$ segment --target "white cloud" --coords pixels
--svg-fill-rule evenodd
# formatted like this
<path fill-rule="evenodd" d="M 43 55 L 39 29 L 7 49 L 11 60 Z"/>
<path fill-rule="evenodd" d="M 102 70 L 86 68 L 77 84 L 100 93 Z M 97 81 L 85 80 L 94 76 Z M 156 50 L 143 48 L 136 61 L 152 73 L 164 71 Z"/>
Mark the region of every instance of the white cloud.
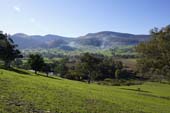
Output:
<path fill-rule="evenodd" d="M 35 23 L 36 22 L 35 18 L 30 18 L 30 22 L 33 23 Z"/>
<path fill-rule="evenodd" d="M 21 12 L 21 8 L 17 6 L 14 6 L 13 9 L 17 12 Z"/>

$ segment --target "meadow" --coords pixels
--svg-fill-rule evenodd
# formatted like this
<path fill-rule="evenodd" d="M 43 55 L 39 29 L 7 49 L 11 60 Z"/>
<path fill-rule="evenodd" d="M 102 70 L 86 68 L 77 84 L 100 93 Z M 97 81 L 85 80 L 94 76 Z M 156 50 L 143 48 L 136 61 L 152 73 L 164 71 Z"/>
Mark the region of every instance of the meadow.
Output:
<path fill-rule="evenodd" d="M 147 82 L 142 85 L 124 86 L 108 86 L 93 84 L 89 84 L 81 82 L 69 80 L 58 77 L 51 76 L 46 78 L 44 75 L 36 75 L 30 72 L 23 70 L 8 71 L 0 68 L 0 113 L 170 113 L 170 84 L 165 84 L 153 82 Z"/>

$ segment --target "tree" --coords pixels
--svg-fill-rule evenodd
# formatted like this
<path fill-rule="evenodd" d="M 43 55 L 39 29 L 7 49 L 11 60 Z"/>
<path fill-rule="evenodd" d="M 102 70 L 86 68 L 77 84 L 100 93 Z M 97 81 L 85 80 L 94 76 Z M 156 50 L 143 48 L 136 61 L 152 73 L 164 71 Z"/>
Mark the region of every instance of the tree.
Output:
<path fill-rule="evenodd" d="M 16 58 L 12 64 L 12 66 L 19 67 L 17 68 L 22 68 L 23 63 L 22 59 L 18 58 Z"/>
<path fill-rule="evenodd" d="M 31 69 L 32 69 L 36 72 L 34 73 L 37 74 L 37 71 L 43 70 L 42 69 L 44 65 L 44 61 L 42 56 L 37 54 L 31 54 L 30 56 L 29 54 L 28 64 L 30 65 Z"/>
<path fill-rule="evenodd" d="M 4 61 L 4 64 L 6 68 L 10 68 L 11 64 L 11 62 L 15 60 L 17 58 L 22 58 L 21 52 L 17 49 L 17 45 L 13 43 L 15 42 L 10 38 L 10 36 L 6 34 L 3 34 L 1 31 L 0 33 L 0 59 Z"/>
<path fill-rule="evenodd" d="M 102 61 L 99 65 L 99 69 L 97 70 L 101 72 L 99 73 L 101 73 L 99 77 L 100 77 L 100 80 L 104 80 L 106 78 L 114 78 L 115 77 L 114 74 L 116 69 L 115 64 L 115 62 L 113 58 L 111 58 L 105 57 L 105 59 L 104 57 Z"/>
<path fill-rule="evenodd" d="M 54 70 L 55 73 L 60 74 L 61 77 L 64 77 L 67 73 L 68 69 L 66 65 L 63 63 L 61 63 L 57 65 Z"/>
<path fill-rule="evenodd" d="M 44 65 L 42 67 L 42 71 L 46 73 L 47 77 L 48 77 L 49 72 L 51 71 L 51 67 L 50 64 L 44 63 Z"/>
<path fill-rule="evenodd" d="M 148 72 L 157 74 L 162 75 L 163 75 L 170 78 L 169 71 L 170 73 L 170 26 L 166 26 L 166 27 L 159 30 L 158 28 L 152 29 L 151 32 L 151 39 L 149 41 L 145 42 L 143 42 L 136 47 L 137 52 L 139 53 L 141 57 L 139 61 L 138 59 L 138 69 L 140 73 L 148 73 Z"/>
<path fill-rule="evenodd" d="M 116 61 L 115 64 L 115 68 L 121 70 L 123 67 L 123 63 L 120 61 Z"/>
<path fill-rule="evenodd" d="M 60 74 L 61 77 L 64 77 L 68 72 L 68 67 L 66 65 L 67 61 L 68 63 L 68 58 L 63 58 L 62 60 L 58 62 L 59 63 L 55 66 L 54 73 L 56 74 Z"/>
<path fill-rule="evenodd" d="M 97 68 L 99 63 L 101 62 L 101 59 L 94 56 L 94 55 L 87 53 L 85 53 L 82 57 L 81 55 L 80 61 L 81 59 L 81 63 L 80 66 L 81 70 L 86 72 L 88 75 L 88 83 L 90 83 L 92 78 L 94 77 L 92 76 L 96 74 L 93 73 L 95 73 L 98 68 Z"/>

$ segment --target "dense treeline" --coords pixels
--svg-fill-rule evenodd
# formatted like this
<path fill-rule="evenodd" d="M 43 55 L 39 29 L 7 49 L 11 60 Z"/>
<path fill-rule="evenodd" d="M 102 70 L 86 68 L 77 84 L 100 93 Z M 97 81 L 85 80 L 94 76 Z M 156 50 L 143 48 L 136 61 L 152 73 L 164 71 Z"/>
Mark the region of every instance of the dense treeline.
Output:
<path fill-rule="evenodd" d="M 10 68 L 12 61 L 13 61 L 17 58 L 21 58 L 22 56 L 20 52 L 17 48 L 17 45 L 13 43 L 15 42 L 10 38 L 10 35 L 4 34 L 2 33 L 4 32 L 0 32 L 0 60 L 4 61 L 4 65 L 6 68 Z"/>
<path fill-rule="evenodd" d="M 114 79 L 128 78 L 130 74 L 127 70 L 123 69 L 123 65 L 122 62 L 118 61 L 116 61 L 111 57 L 107 57 L 99 54 L 85 53 L 83 54 L 82 54 L 78 57 L 72 58 L 74 57 L 67 58 L 67 57 L 62 59 L 62 60 L 51 63 L 45 63 L 42 56 L 37 54 L 32 54 L 29 56 L 28 63 L 30 69 L 34 70 L 37 75 L 37 71 L 41 71 L 44 72 L 48 75 L 48 73 L 52 72 L 54 74 L 64 78 L 81 81 L 86 81 L 89 83 L 92 81 L 101 81 L 107 78 Z"/>
<path fill-rule="evenodd" d="M 163 79 L 170 79 L 170 26 L 167 26 L 167 27 L 160 29 L 156 28 L 152 30 L 151 31 L 151 36 L 152 36 L 150 41 L 146 42 L 144 42 L 138 45 L 136 49 L 139 54 L 140 52 L 140 59 L 138 62 L 138 69 L 139 73 L 141 73 L 147 77 L 154 79 L 162 80 Z"/>
<path fill-rule="evenodd" d="M 121 78 L 121 74 L 123 71 L 123 66 L 122 62 L 118 61 L 114 61 L 114 59 L 110 57 L 107 57 L 102 55 L 86 53 L 84 54 L 82 54 L 79 59 L 75 59 L 77 60 L 71 62 L 71 65 L 69 63 L 65 65 L 69 65 L 70 67 L 67 74 L 65 76 L 66 78 L 78 80 L 87 80 L 89 84 L 92 81 L 104 80 L 105 78 L 109 78 L 116 79 Z M 116 73 L 119 71 L 121 73 Z"/>
<path fill-rule="evenodd" d="M 49 59 L 53 59 L 55 60 L 57 58 L 70 57 L 74 56 L 73 57 L 77 55 L 78 57 L 81 53 L 82 54 L 87 52 L 92 53 L 96 54 L 94 53 L 101 54 L 107 56 L 113 56 L 119 58 L 138 58 L 138 56 L 134 46 L 123 46 L 121 47 L 116 47 L 111 49 L 107 49 L 103 50 L 103 49 L 90 48 L 82 49 L 78 49 L 70 51 L 63 50 L 55 48 L 51 49 L 40 48 L 36 49 L 24 49 L 23 48 L 22 53 L 25 58 L 28 57 L 29 57 L 30 54 L 41 54 L 42 56 L 43 57 Z"/>

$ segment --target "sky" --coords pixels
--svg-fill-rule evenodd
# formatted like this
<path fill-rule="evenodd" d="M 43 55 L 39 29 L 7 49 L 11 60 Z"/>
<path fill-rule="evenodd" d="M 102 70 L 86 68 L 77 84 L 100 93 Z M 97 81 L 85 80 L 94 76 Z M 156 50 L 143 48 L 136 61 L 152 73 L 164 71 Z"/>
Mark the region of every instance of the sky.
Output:
<path fill-rule="evenodd" d="M 39 35 L 54 34 L 64 36 L 72 37 L 76 37 L 84 35 L 88 33 L 92 33 L 102 31 L 111 31 L 127 33 L 140 34 L 149 34 L 150 29 L 156 27 L 160 28 L 170 24 L 170 0 L 0 0 L 0 30 L 12 34 L 19 33 L 23 33 L 31 35 Z"/>

